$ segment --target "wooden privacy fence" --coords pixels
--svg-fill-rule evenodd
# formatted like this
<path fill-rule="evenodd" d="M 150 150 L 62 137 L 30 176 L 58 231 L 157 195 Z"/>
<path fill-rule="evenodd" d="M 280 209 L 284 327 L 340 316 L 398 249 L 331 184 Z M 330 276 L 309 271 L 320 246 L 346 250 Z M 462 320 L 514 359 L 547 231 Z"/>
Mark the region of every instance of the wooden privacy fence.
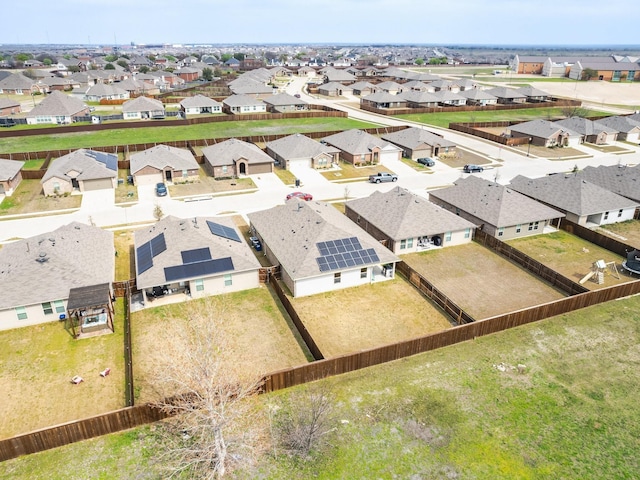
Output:
<path fill-rule="evenodd" d="M 51 427 L 6 439 L 0 441 L 0 462 L 23 455 L 34 453 L 107 434 L 132 428 L 165 419 L 168 415 L 159 409 L 148 404 L 125 408 L 100 415 Z"/>
<path fill-rule="evenodd" d="M 563 219 L 560 225 L 560 229 L 577 236 L 616 254 L 626 258 L 627 252 L 633 251 L 635 247 L 624 243 L 616 239 L 602 234 L 594 230 L 582 226 L 576 223 Z"/>
<path fill-rule="evenodd" d="M 478 229 L 475 229 L 473 239 L 477 242 L 521 266 L 534 275 L 549 283 L 569 295 L 573 295 L 589 291 L 587 288 L 575 282 L 541 263 L 522 252 L 496 238 Z"/>
<path fill-rule="evenodd" d="M 540 320 L 627 296 L 640 293 L 640 281 L 634 281 L 594 291 L 590 291 L 537 306 L 454 327 L 444 331 L 394 344 L 323 360 L 271 373 L 265 377 L 264 389 L 266 393 L 365 368 L 466 341 L 482 336 L 495 333 Z"/>
<path fill-rule="evenodd" d="M 459 325 L 474 322 L 475 320 L 472 316 L 467 313 L 415 270 L 403 261 L 396 263 L 396 271 L 400 273 L 415 287 L 425 296 L 435 303 L 452 319 Z"/>
<path fill-rule="evenodd" d="M 133 407 L 135 402 L 134 387 L 133 364 L 131 326 L 131 290 L 128 282 L 125 287 L 124 302 L 125 300 L 124 319 L 123 325 L 124 331 L 124 350 L 125 372 L 125 405 L 128 407 Z"/>

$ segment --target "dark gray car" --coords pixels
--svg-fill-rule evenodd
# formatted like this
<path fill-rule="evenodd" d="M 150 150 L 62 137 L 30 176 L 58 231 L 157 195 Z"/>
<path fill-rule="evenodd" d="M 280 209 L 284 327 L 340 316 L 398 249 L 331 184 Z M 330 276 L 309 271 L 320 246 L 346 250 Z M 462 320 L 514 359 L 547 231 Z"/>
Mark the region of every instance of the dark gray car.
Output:
<path fill-rule="evenodd" d="M 424 158 L 418 158 L 417 161 L 420 164 L 431 167 L 435 165 L 435 161 L 433 159 L 426 157 Z"/>

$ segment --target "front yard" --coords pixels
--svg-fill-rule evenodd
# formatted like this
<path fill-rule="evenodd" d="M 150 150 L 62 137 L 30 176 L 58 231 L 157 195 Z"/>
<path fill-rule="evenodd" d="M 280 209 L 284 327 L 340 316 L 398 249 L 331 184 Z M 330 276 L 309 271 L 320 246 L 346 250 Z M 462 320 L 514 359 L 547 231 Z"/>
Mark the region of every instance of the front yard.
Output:
<path fill-rule="evenodd" d="M 252 179 L 248 177 L 229 179 L 222 179 L 218 180 L 206 174 L 202 168 L 199 171 L 199 181 L 187 183 L 176 183 L 168 187 L 172 198 L 177 198 L 206 195 L 210 195 L 216 193 L 220 193 L 242 191 L 257 188 Z"/>
<path fill-rule="evenodd" d="M 124 407 L 124 381 L 123 306 L 122 298 L 116 301 L 115 333 L 80 339 L 74 339 L 64 328 L 64 324 L 58 321 L 0 332 L 0 389 L 2 396 L 0 403 L 0 439 L 37 429 L 107 412 Z M 77 374 L 85 380 L 76 386 L 69 380 Z M 111 374 L 103 378 L 98 374 L 106 368 L 111 368 Z"/>
<path fill-rule="evenodd" d="M 616 278 L 609 269 L 605 274 L 604 284 L 600 285 L 591 280 L 585 282 L 584 286 L 591 290 L 602 288 L 627 282 L 633 279 L 624 272 L 621 267 L 622 257 L 587 241 L 563 231 L 559 231 L 554 233 L 537 235 L 508 241 L 507 243 L 547 266 L 553 269 L 574 281 L 578 282 L 591 271 L 593 263 L 603 259 L 606 263 L 615 262 L 620 279 Z"/>
<path fill-rule="evenodd" d="M 403 256 L 403 260 L 433 284 L 461 308 L 478 320 L 563 298 L 564 294 L 539 280 L 525 270 L 477 243 L 473 242 L 468 244 L 416 253 Z"/>
<path fill-rule="evenodd" d="M 0 216 L 4 215 L 25 214 L 79 208 L 81 203 L 82 195 L 74 195 L 49 197 L 45 197 L 42 192 L 42 187 L 39 180 L 22 180 L 11 197 L 5 197 L 0 206 Z"/>
<path fill-rule="evenodd" d="M 198 300 L 193 300 L 188 303 L 201 307 L 211 301 L 213 305 L 212 314 L 224 313 L 225 332 L 234 352 L 236 368 L 258 375 L 306 363 L 311 357 L 307 358 L 290 325 L 289 320 L 280 303 L 266 285 L 260 288 Z M 154 393 L 151 381 L 154 366 L 152 360 L 156 352 L 166 350 L 158 341 L 156 333 L 167 322 L 188 322 L 185 312 L 186 304 L 174 304 L 165 306 L 146 309 L 132 314 L 133 359 L 136 397 L 136 402 L 141 403 L 152 400 Z"/>
<path fill-rule="evenodd" d="M 367 180 L 370 175 L 382 172 L 395 173 L 390 170 L 381 164 L 368 166 L 357 167 L 350 163 L 341 160 L 339 163 L 339 170 L 320 171 L 321 175 L 330 181 L 340 182 L 347 181 L 354 181 Z"/>
<path fill-rule="evenodd" d="M 444 330 L 452 326 L 448 317 L 402 278 L 398 277 L 392 280 L 321 294 L 298 298 L 290 298 L 294 307 L 322 353 L 327 358 L 390 344 Z"/>

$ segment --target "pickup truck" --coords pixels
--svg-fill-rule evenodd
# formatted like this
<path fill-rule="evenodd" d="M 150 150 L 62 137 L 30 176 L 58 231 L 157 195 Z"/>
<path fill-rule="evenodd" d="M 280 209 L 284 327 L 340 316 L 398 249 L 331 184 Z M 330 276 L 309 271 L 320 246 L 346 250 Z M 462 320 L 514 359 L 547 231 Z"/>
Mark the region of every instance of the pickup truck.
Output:
<path fill-rule="evenodd" d="M 394 182 L 398 179 L 397 175 L 385 172 L 378 172 L 377 174 L 371 175 L 369 177 L 369 182 L 373 183 L 390 182 Z"/>

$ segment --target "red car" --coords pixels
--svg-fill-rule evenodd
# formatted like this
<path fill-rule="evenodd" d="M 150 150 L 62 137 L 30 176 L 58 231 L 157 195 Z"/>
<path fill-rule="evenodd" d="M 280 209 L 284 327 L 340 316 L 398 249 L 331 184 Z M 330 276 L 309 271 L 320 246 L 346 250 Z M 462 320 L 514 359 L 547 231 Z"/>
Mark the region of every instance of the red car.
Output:
<path fill-rule="evenodd" d="M 300 198 L 306 201 L 311 201 L 313 198 L 311 194 L 307 193 L 299 192 L 300 191 L 296 192 L 293 192 L 287 195 L 286 200 L 288 200 L 292 198 Z"/>

